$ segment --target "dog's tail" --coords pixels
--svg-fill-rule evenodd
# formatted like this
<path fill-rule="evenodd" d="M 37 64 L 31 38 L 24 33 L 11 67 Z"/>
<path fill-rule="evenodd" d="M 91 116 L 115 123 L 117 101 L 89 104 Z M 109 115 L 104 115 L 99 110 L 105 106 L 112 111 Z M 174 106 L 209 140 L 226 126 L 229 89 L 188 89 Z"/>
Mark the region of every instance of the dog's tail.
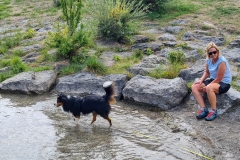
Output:
<path fill-rule="evenodd" d="M 113 97 L 117 96 L 117 87 L 116 87 L 114 82 L 110 81 L 106 81 L 103 85 L 103 87 L 106 93 L 105 96 L 104 95 L 106 101 L 107 101 L 111 104 L 115 104 L 116 102 L 115 98 Z"/>

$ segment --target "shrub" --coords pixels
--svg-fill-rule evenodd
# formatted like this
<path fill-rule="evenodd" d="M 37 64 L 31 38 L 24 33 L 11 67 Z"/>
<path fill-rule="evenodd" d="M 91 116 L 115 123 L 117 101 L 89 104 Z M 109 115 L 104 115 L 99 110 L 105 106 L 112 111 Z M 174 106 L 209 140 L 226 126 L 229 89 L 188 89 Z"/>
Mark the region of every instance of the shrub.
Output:
<path fill-rule="evenodd" d="M 67 25 L 62 25 L 58 24 L 56 27 L 56 32 L 50 33 L 47 35 L 49 36 L 47 40 L 46 39 L 46 44 L 50 46 L 58 49 L 57 56 L 59 58 L 65 58 L 70 59 L 74 56 L 75 56 L 78 49 L 90 43 L 90 32 L 84 31 L 83 32 L 84 26 L 80 23 L 81 17 L 81 13 L 83 5 L 82 0 L 60 0 L 63 16 L 66 21 Z"/>
<path fill-rule="evenodd" d="M 12 76 L 8 73 L 4 73 L 6 72 L 0 74 L 0 82 L 1 82 L 11 77 Z"/>
<path fill-rule="evenodd" d="M 145 54 L 150 55 L 154 53 L 153 49 L 152 51 L 151 48 L 147 48 L 145 52 Z"/>
<path fill-rule="evenodd" d="M 173 51 L 168 53 L 168 57 L 167 57 L 171 64 L 172 63 L 173 64 L 174 63 L 178 63 L 183 64 L 185 61 L 185 56 L 183 52 L 184 51 L 179 50 L 177 51 Z"/>
<path fill-rule="evenodd" d="M 60 7 L 61 5 L 61 4 L 60 0 L 53 0 L 53 5 L 56 7 Z"/>
<path fill-rule="evenodd" d="M 14 56 L 18 56 L 21 57 L 27 54 L 21 50 L 14 50 L 13 53 Z"/>
<path fill-rule="evenodd" d="M 64 58 L 71 59 L 71 57 L 75 56 L 77 50 L 82 47 L 88 45 L 90 42 L 90 37 L 91 37 L 89 32 L 85 32 L 82 30 L 83 26 L 72 35 L 69 34 L 69 31 L 68 26 L 64 25 L 60 26 L 61 25 L 58 25 L 55 32 L 50 32 L 49 31 L 47 40 L 45 42 L 47 45 L 53 48 L 57 48 L 57 57 L 60 58 Z"/>
<path fill-rule="evenodd" d="M 163 78 L 172 79 L 178 77 L 179 73 L 179 72 L 181 69 L 185 69 L 186 67 L 186 65 L 185 64 L 173 63 L 174 64 L 170 64 L 165 68 L 160 68 L 162 67 L 157 68 L 149 73 L 148 76 L 150 76 L 156 78 Z"/>
<path fill-rule="evenodd" d="M 160 11 L 158 10 L 162 9 L 164 3 L 168 2 L 170 0 L 144 0 L 144 3 L 147 5 L 149 5 L 149 10 L 154 11 Z"/>
<path fill-rule="evenodd" d="M 28 30 L 23 34 L 23 39 L 28 39 L 34 37 L 34 36 L 36 33 L 34 29 L 28 28 L 30 29 L 26 29 Z"/>
<path fill-rule="evenodd" d="M 168 55 L 168 59 L 170 62 L 171 63 L 167 65 L 169 66 L 163 67 L 161 67 L 157 68 L 149 73 L 147 74 L 150 76 L 156 78 L 166 78 L 170 79 L 175 78 L 179 75 L 179 71 L 182 69 L 188 68 L 186 67 L 188 66 L 184 63 L 185 61 L 185 56 L 183 52 L 179 50 L 177 51 L 169 52 Z"/>
<path fill-rule="evenodd" d="M 151 11 L 158 11 L 162 9 L 163 8 L 163 4 L 169 1 L 170 0 L 143 0 L 143 4 L 146 5 L 148 5 L 148 10 Z M 129 2 L 133 0 L 128 0 Z"/>
<path fill-rule="evenodd" d="M 9 49 L 10 49 L 19 45 L 22 39 L 22 34 L 21 33 L 17 33 L 16 35 L 9 37 L 5 38 L 4 40 L 5 44 L 4 44 L 8 50 Z"/>
<path fill-rule="evenodd" d="M 93 56 L 94 57 L 90 57 L 87 59 L 86 66 L 88 71 L 98 74 L 102 74 L 102 75 L 106 74 L 107 69 L 103 64 L 97 57 Z"/>
<path fill-rule="evenodd" d="M 27 65 L 26 65 L 23 63 L 22 62 L 20 58 L 18 57 L 13 57 L 10 62 L 10 69 L 13 74 L 17 74 L 23 72 L 27 70 Z"/>
<path fill-rule="evenodd" d="M 116 61 L 120 61 L 122 58 L 117 54 L 116 53 L 113 57 L 113 60 Z"/>
<path fill-rule="evenodd" d="M 108 39 L 115 40 L 121 42 L 125 41 L 130 42 L 131 38 L 132 35 L 136 33 L 137 25 L 137 20 L 141 18 L 146 14 L 148 7 L 143 5 L 142 0 L 138 1 L 132 0 L 134 1 L 120 0 L 104 0 L 100 1 L 98 0 L 94 0 L 93 3 L 92 13 L 94 17 L 98 20 L 98 34 L 102 37 Z"/>
<path fill-rule="evenodd" d="M 7 52 L 7 50 L 6 46 L 0 44 L 0 54 L 3 54 Z"/>

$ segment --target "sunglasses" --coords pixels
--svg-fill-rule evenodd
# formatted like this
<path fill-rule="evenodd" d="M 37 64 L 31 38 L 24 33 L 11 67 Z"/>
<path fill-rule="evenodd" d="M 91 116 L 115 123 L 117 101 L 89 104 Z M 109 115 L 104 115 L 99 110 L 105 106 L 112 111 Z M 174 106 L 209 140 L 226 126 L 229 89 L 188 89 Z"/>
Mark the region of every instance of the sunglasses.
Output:
<path fill-rule="evenodd" d="M 216 52 L 218 51 L 215 51 L 207 53 L 210 55 L 218 53 Z"/>

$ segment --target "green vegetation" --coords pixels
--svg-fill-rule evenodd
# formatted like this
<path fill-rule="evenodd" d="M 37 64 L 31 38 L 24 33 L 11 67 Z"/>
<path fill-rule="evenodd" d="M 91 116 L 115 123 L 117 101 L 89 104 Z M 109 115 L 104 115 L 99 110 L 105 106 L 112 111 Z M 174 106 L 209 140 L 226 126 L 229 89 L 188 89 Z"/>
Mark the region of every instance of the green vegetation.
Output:
<path fill-rule="evenodd" d="M 113 58 L 114 61 L 120 61 L 122 58 L 117 54 L 115 54 Z"/>
<path fill-rule="evenodd" d="M 21 50 L 14 50 L 13 53 L 14 57 L 15 56 L 21 57 L 25 55 L 27 53 L 25 53 Z"/>
<path fill-rule="evenodd" d="M 116 62 L 112 67 L 108 68 L 107 73 L 108 74 L 125 74 L 129 76 L 127 77 L 132 77 L 133 75 L 127 71 L 128 68 L 137 63 L 140 62 L 144 55 L 143 51 L 137 50 L 136 50 L 132 56 L 125 58 L 119 58 Z"/>
<path fill-rule="evenodd" d="M 1 69 L 3 67 L 7 67 L 6 71 L 1 73 L 0 76 L 0 81 L 2 81 L 13 76 L 17 74 L 28 70 L 28 66 L 22 62 L 20 58 L 16 56 L 13 57 L 9 60 L 2 60 L 0 61 L 0 65 Z"/>
<path fill-rule="evenodd" d="M 36 33 L 34 30 L 35 29 L 30 28 L 28 29 L 27 30 L 23 35 L 23 39 L 28 39 L 34 37 Z"/>
<path fill-rule="evenodd" d="M 93 56 L 89 58 L 88 58 L 86 62 L 86 69 L 91 72 L 102 75 L 106 74 L 107 69 L 103 64 L 97 57 Z"/>
<path fill-rule="evenodd" d="M 137 21 L 145 15 L 147 11 L 148 7 L 143 5 L 142 0 L 138 1 L 114 0 L 116 1 L 104 0 L 101 2 L 97 1 L 99 0 L 94 0 L 92 5 L 91 13 L 92 11 L 92 16 L 94 16 L 97 20 L 98 21 L 97 28 L 99 36 L 104 38 L 107 39 L 118 41 L 118 42 L 131 43 L 131 36 L 137 33 L 137 29 L 138 25 Z"/>
<path fill-rule="evenodd" d="M 80 22 L 81 18 L 81 11 L 83 7 L 83 1 L 81 0 L 75 1 L 77 0 L 60 0 L 61 4 L 62 12 L 65 19 L 67 23 L 68 29 L 69 30 L 68 32 L 69 36 L 71 36 L 75 33 L 78 26 Z M 82 27 L 81 28 L 82 30 Z"/>
<path fill-rule="evenodd" d="M 176 78 L 179 74 L 179 72 L 182 68 L 183 69 L 187 68 L 187 64 L 185 64 L 185 56 L 183 52 L 179 50 L 177 51 L 169 52 L 168 55 L 168 59 L 170 63 L 171 64 L 165 65 L 167 64 L 161 64 L 161 66 L 157 68 L 147 75 L 155 78 L 164 78 L 171 79 Z"/>
<path fill-rule="evenodd" d="M 182 64 L 185 62 L 185 56 L 183 51 L 179 50 L 177 51 L 173 51 L 168 53 L 168 57 L 167 57 L 170 63 L 173 64 L 175 63 Z"/>
<path fill-rule="evenodd" d="M 5 0 L 1 3 L 0 4 L 0 20 L 6 18 L 10 16 L 9 11 L 10 13 L 10 8 L 12 8 L 8 5 L 10 4 L 10 0 Z"/>
<path fill-rule="evenodd" d="M 162 21 L 164 25 L 166 23 L 170 20 L 179 17 L 179 16 L 188 14 L 193 13 L 200 9 L 201 7 L 201 6 L 196 4 L 192 1 L 188 0 L 170 0 L 161 4 L 161 6 L 159 10 L 152 12 L 149 14 L 149 18 L 154 19 L 158 19 Z"/>
<path fill-rule="evenodd" d="M 11 36 L 6 37 L 2 39 L 1 38 L 0 47 L 0 54 L 4 54 L 9 50 L 20 45 L 20 42 L 25 39 L 31 38 L 35 35 L 35 31 L 34 30 L 30 28 L 31 29 L 29 29 L 25 32 L 22 33 L 18 32 L 16 34 L 12 34 Z M 20 51 L 14 51 L 19 53 L 13 53 L 15 54 L 19 54 L 19 56 L 22 55 L 18 52 Z"/>
<path fill-rule="evenodd" d="M 166 66 L 159 67 L 154 70 L 147 75 L 158 79 L 161 78 L 172 79 L 178 77 L 179 73 L 179 72 L 181 69 L 185 69 L 187 66 L 182 64 L 177 63 L 171 64 L 170 64 Z"/>
<path fill-rule="evenodd" d="M 83 5 L 83 4 L 82 0 L 77 1 L 75 0 L 71 0 L 69 1 L 65 0 L 61 0 L 61 5 L 63 16 L 67 23 L 67 25 L 63 25 L 59 24 L 56 27 L 56 31 L 52 33 L 53 32 L 49 32 L 48 39 L 45 43 L 50 47 L 59 49 L 58 50 L 58 58 L 65 58 L 70 59 L 77 54 L 77 50 L 81 48 L 82 47 L 86 46 L 91 43 L 90 37 L 91 37 L 90 33 L 85 30 L 84 31 L 84 26 L 81 22 L 81 13 Z"/>
<path fill-rule="evenodd" d="M 194 82 L 188 82 L 187 85 L 188 89 L 188 93 L 191 93 L 192 92 L 191 87 L 192 86 Z"/>
<path fill-rule="evenodd" d="M 145 54 L 150 55 L 154 53 L 154 51 L 153 51 L 149 48 L 147 48 L 145 52 Z"/>
<path fill-rule="evenodd" d="M 164 4 L 170 1 L 171 0 L 143 0 L 143 4 L 146 5 L 148 5 L 150 11 L 161 12 L 161 9 L 163 9 Z"/>
<path fill-rule="evenodd" d="M 128 72 L 128 68 L 137 63 L 142 59 L 144 55 L 150 55 L 154 53 L 149 47 L 144 53 L 140 50 L 135 51 L 133 56 L 126 58 L 121 58 L 120 54 L 124 51 L 132 51 L 128 45 L 121 45 L 110 48 L 101 48 L 92 43 L 99 38 L 103 38 L 113 40 L 126 44 L 131 44 L 133 35 L 143 30 L 148 27 L 141 24 L 152 20 L 160 26 L 166 25 L 170 21 L 174 19 L 183 19 L 187 18 L 191 19 L 191 23 L 182 32 L 177 35 L 179 40 L 188 28 L 192 30 L 197 29 L 204 30 L 213 36 L 214 27 L 201 23 L 205 21 L 215 24 L 220 28 L 224 28 L 231 33 L 240 33 L 240 29 L 238 25 L 240 21 L 239 17 L 240 13 L 240 4 L 236 4 L 234 1 L 218 0 L 121 0 L 94 0 L 90 1 L 76 0 L 49 0 L 43 1 L 31 0 L 17 0 L 13 1 L 7 0 L 0 1 L 0 21 L 4 20 L 5 25 L 13 22 L 7 17 L 18 18 L 13 16 L 22 16 L 28 19 L 34 19 L 35 23 L 28 22 L 28 28 L 24 33 L 21 29 L 17 31 L 9 30 L 1 32 L 2 35 L 12 33 L 12 35 L 3 37 L 0 42 L 0 52 L 1 56 L 0 67 L 6 67 L 9 69 L 0 74 L 0 81 L 10 77 L 20 72 L 29 70 L 38 71 L 52 69 L 52 64 L 60 60 L 68 61 L 69 65 L 62 69 L 60 75 L 66 75 L 75 73 L 84 70 L 101 75 L 120 73 L 127 74 L 130 78 L 132 75 Z M 40 27 L 44 27 L 44 21 L 41 17 L 56 18 L 60 23 L 55 26 L 53 31 L 48 33 L 47 39 L 42 42 L 31 42 L 45 44 L 36 62 L 27 65 L 21 62 L 21 58 L 27 54 L 19 49 L 19 44 L 23 45 L 22 40 L 36 37 L 36 33 L 32 27 L 37 24 Z M 174 78 L 178 75 L 180 70 L 187 67 L 184 54 L 181 50 L 168 53 L 168 59 L 169 63 L 163 64 L 148 75 L 157 78 Z M 98 58 L 103 51 L 114 51 L 119 53 L 114 55 L 113 59 L 115 62 L 114 66 L 106 68 Z M 179 43 L 176 48 L 191 50 L 187 43 Z M 198 49 L 198 53 L 205 57 L 205 53 L 202 49 Z M 16 6 L 20 6 L 18 10 L 14 10 L 11 14 L 11 8 Z M 226 40 L 225 46 L 230 42 L 229 37 L 224 37 Z M 87 53 L 90 47 L 96 51 L 92 53 Z M 56 53 L 50 54 L 50 49 L 57 49 Z M 155 35 L 151 35 L 151 40 L 155 40 Z"/>
<path fill-rule="evenodd" d="M 88 39 L 91 37 L 89 33 L 83 31 L 83 26 L 81 26 L 81 28 L 79 30 L 75 31 L 73 35 L 69 35 L 72 33 L 69 33 L 68 26 L 64 25 L 63 26 L 59 25 L 58 25 L 55 32 L 49 32 L 48 37 L 48 38 L 45 42 L 49 47 L 58 49 L 57 56 L 59 59 L 64 58 L 71 59 L 71 57 L 76 56 L 77 52 L 78 49 L 82 47 L 86 46 L 91 43 L 89 42 L 92 40 Z"/>
<path fill-rule="evenodd" d="M 184 42 L 185 43 L 180 43 L 177 45 L 175 46 L 177 47 L 181 47 L 182 49 L 191 50 L 191 47 L 188 46 L 188 43 Z"/>
<path fill-rule="evenodd" d="M 23 63 L 19 57 L 13 57 L 10 61 L 10 71 L 14 74 L 16 74 L 26 71 L 28 67 L 27 66 L 27 65 Z"/>

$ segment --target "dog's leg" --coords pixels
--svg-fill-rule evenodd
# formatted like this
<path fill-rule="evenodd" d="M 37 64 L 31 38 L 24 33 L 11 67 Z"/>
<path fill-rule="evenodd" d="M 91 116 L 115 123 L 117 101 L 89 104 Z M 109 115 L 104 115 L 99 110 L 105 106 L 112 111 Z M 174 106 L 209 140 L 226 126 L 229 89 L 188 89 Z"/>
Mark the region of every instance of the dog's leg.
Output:
<path fill-rule="evenodd" d="M 112 123 L 110 118 L 109 117 L 105 118 L 107 119 L 110 125 L 111 128 L 112 124 Z"/>
<path fill-rule="evenodd" d="M 75 120 L 75 119 L 72 113 L 70 112 L 68 112 L 68 114 L 71 120 L 73 116 L 73 118 L 74 122 Z"/>
<path fill-rule="evenodd" d="M 93 117 L 91 124 L 96 121 L 97 113 L 93 111 L 92 113 Z"/>
<path fill-rule="evenodd" d="M 103 116 L 103 118 L 107 120 L 109 123 L 111 128 L 112 124 L 111 119 L 107 116 Z"/>
<path fill-rule="evenodd" d="M 75 118 L 77 118 L 77 124 L 79 124 L 80 120 L 80 116 L 76 116 Z"/>

